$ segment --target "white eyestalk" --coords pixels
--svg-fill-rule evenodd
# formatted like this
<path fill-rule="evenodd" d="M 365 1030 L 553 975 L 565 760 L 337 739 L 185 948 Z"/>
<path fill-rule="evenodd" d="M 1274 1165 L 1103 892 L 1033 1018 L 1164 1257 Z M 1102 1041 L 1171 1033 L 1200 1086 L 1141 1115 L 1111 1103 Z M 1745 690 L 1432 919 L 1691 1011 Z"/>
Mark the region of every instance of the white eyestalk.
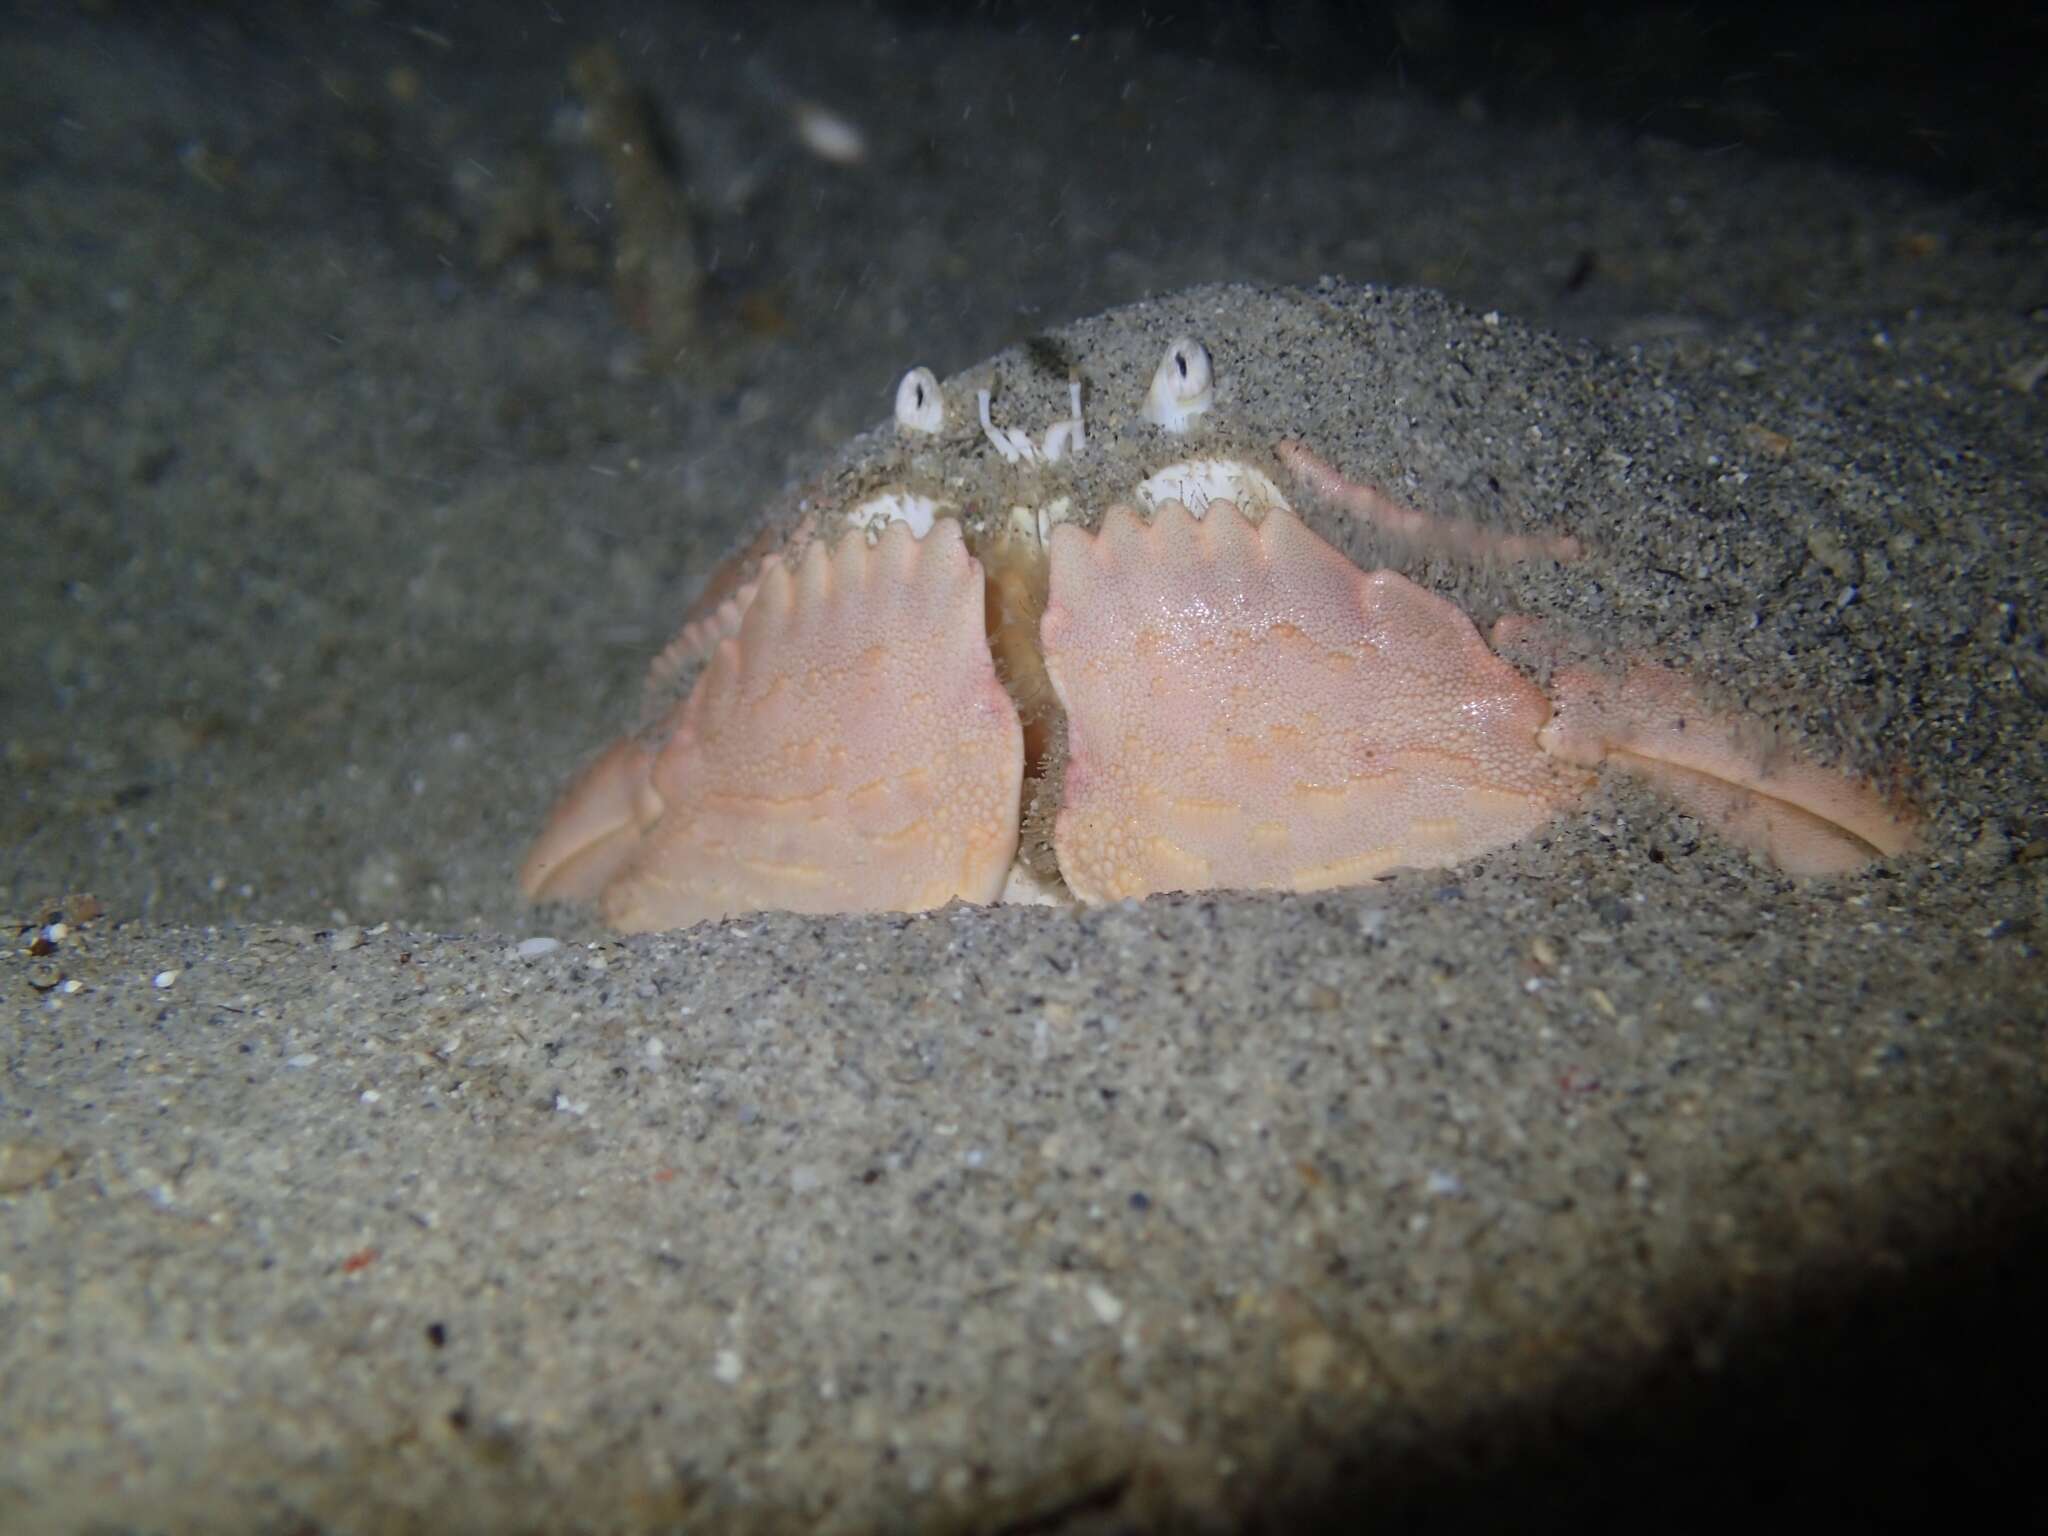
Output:
<path fill-rule="evenodd" d="M 900 431 L 935 435 L 942 430 L 944 423 L 944 406 L 935 375 L 927 367 L 914 367 L 904 375 L 897 386 L 895 401 L 895 420 Z"/>
<path fill-rule="evenodd" d="M 1185 433 L 1196 418 L 1209 409 L 1213 399 L 1213 370 L 1210 355 L 1203 343 L 1185 335 L 1171 342 L 1152 380 L 1143 411 L 1146 419 L 1168 433 Z"/>

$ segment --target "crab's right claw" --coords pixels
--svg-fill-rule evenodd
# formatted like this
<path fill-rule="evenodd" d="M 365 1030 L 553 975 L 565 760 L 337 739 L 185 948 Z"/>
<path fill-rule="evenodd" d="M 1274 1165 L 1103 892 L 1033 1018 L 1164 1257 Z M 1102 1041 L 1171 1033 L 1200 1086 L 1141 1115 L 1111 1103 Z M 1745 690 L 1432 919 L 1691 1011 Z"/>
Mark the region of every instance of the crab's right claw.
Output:
<path fill-rule="evenodd" d="M 654 753 L 633 738 L 617 740 L 574 778 L 560 796 L 519 870 L 519 885 L 530 901 L 592 902 L 635 853 L 644 832 L 657 820 L 664 806 L 650 784 Z"/>
<path fill-rule="evenodd" d="M 1488 648 L 1463 612 L 1394 572 L 1364 573 L 1279 504 L 1254 523 L 1230 500 L 1214 500 L 1199 519 L 1180 500 L 1167 500 L 1148 523 L 1127 508 L 1112 508 L 1094 534 L 1067 523 L 1052 532 L 1049 599 L 1040 626 L 1046 669 L 1066 713 L 1067 750 L 1052 843 L 1069 888 L 1084 902 L 1110 901 L 1163 891 L 1244 888 L 1311 890 L 1364 883 L 1391 869 L 1444 867 L 1523 838 L 1577 799 L 1589 777 L 1562 767 L 1535 743 L 1549 708 L 1536 688 Z"/>

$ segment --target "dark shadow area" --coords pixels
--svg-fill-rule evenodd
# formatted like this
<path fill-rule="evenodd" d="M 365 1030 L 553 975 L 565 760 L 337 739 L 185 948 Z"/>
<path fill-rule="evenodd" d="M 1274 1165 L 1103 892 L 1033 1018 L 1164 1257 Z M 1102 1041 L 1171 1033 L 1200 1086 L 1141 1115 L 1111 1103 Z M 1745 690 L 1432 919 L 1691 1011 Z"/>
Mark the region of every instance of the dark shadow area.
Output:
<path fill-rule="evenodd" d="M 1167 0 L 1086 0 L 1057 6 L 990 0 L 978 5 L 898 0 L 886 9 L 901 17 L 1040 31 L 1121 29 L 1156 47 L 1331 88 L 1415 90 L 1497 120 L 1547 124 L 1565 120 L 1712 149 L 1743 147 L 1778 158 L 1820 159 L 1913 178 L 1950 195 L 1985 194 L 2016 210 L 2048 208 L 2048 71 L 2048 8 L 1898 0 L 1882 5 L 1783 6 L 1758 0 L 1708 6 L 1599 3 L 1533 6 L 1506 0 L 1444 0 L 1362 5 L 1333 0 Z"/>
<path fill-rule="evenodd" d="M 2048 1225 L 2037 1188 L 1939 1255 L 1925 1255 L 1889 1276 L 1838 1275 L 1778 1304 L 1750 1297 L 1747 1308 L 1766 1316 L 1747 1324 L 1707 1315 L 1629 1390 L 1558 1401 L 1540 1415 L 1512 1414 L 1475 1421 L 1406 1465 L 1345 1465 L 1324 1494 L 1276 1503 L 1247 1530 L 1535 1531 L 1938 1528 L 1975 1510 L 1996 1508 L 2008 1530 L 2048 1529 L 2048 1488 L 2039 1475 L 2048 1339 L 2040 1298 L 2048 1291 Z"/>
<path fill-rule="evenodd" d="M 1713 150 L 1744 148 L 1779 159 L 1817 159 L 1907 177 L 1950 196 L 1986 196 L 2015 211 L 2048 210 L 2048 70 L 2048 8 L 1894 0 L 1887 4 L 1793 7 L 1752 0 L 1710 6 L 1625 4 L 1618 0 L 1534 7 L 1509 0 L 1414 0 L 1354 5 L 1342 0 L 879 0 L 857 7 L 878 25 L 947 26 L 1059 38 L 1122 32 L 1139 46 L 1270 74 L 1323 89 L 1417 91 L 1471 114 L 1540 127 L 1566 121 Z M 321 3 L 270 5 L 241 0 L 117 0 L 106 8 L 175 33 L 232 37 L 243 47 L 285 42 L 307 24 L 323 25 Z M 417 0 L 378 7 L 378 27 L 455 40 L 490 25 L 558 32 L 566 20 L 549 8 L 509 12 Z M 630 9 L 593 14 L 586 27 L 630 13 Z"/>

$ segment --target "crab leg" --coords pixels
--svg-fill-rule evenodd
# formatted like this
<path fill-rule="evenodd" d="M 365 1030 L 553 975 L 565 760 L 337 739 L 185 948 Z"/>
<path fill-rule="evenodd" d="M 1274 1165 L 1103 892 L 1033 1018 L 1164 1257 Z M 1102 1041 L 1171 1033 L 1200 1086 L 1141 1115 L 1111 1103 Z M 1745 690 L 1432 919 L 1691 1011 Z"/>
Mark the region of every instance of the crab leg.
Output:
<path fill-rule="evenodd" d="M 1429 514 L 1395 502 L 1370 484 L 1351 480 L 1298 441 L 1284 441 L 1275 448 L 1278 458 L 1312 494 L 1393 538 L 1429 550 L 1438 550 L 1467 559 L 1495 558 L 1512 561 L 1542 560 L 1573 561 L 1583 553 L 1579 540 L 1569 535 L 1507 535 L 1492 532 L 1472 522 Z"/>
<path fill-rule="evenodd" d="M 1539 745 L 1564 761 L 1587 767 L 1610 762 L 1647 778 L 1673 799 L 1728 837 L 1794 875 L 1829 875 L 1853 871 L 1877 856 L 1904 853 L 1918 841 L 1918 818 L 1909 808 L 1861 780 L 1775 747 L 1764 724 L 1738 714 L 1710 710 L 1685 675 L 1657 664 L 1637 664 L 1616 679 L 1584 665 L 1562 668 L 1552 678 L 1553 717 L 1538 735 Z"/>

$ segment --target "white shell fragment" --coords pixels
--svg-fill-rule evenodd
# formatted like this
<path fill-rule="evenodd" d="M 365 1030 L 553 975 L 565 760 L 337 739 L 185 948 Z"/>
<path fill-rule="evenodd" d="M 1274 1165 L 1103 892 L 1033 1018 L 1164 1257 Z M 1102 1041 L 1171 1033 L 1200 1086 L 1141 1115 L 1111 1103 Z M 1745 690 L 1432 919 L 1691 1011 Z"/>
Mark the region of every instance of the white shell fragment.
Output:
<path fill-rule="evenodd" d="M 1255 467 L 1237 460 L 1207 458 L 1177 462 L 1154 473 L 1137 487 L 1133 497 L 1149 515 L 1168 502 L 1180 502 L 1198 520 L 1214 501 L 1229 501 L 1254 520 L 1271 510 L 1293 510 L 1273 480 Z"/>
<path fill-rule="evenodd" d="M 908 371 L 898 383 L 895 399 L 895 419 L 900 431 L 935 434 L 942 430 L 944 423 L 944 405 L 936 377 L 930 368 L 919 366 Z"/>
<path fill-rule="evenodd" d="M 1152 380 L 1143 411 L 1145 419 L 1168 433 L 1186 432 L 1196 418 L 1209 409 L 1213 399 L 1213 365 L 1207 348 L 1194 338 L 1183 336 L 1171 342 Z"/>
<path fill-rule="evenodd" d="M 909 493 L 890 491 L 868 499 L 847 512 L 847 519 L 853 526 L 877 534 L 891 523 L 900 522 L 908 525 L 914 538 L 921 540 L 928 534 L 941 510 L 941 504 L 928 497 Z"/>
<path fill-rule="evenodd" d="M 1021 505 L 1013 506 L 1008 513 L 1008 533 L 1010 538 L 1036 544 L 1042 548 L 1049 547 L 1053 528 L 1074 518 L 1071 497 L 1061 496 L 1044 506 L 1036 508 Z"/>
<path fill-rule="evenodd" d="M 1077 901 L 1055 878 L 1037 873 L 1021 857 L 1014 862 L 998 901 L 1005 905 L 1024 905 L 1058 907 L 1072 907 L 1078 905 Z"/>
<path fill-rule="evenodd" d="M 831 164 L 848 167 L 862 164 L 867 156 L 866 139 L 860 128 L 847 118 L 815 102 L 799 101 L 792 108 L 793 125 L 799 141 L 813 154 Z"/>
<path fill-rule="evenodd" d="M 1062 496 L 1036 511 L 1035 519 L 1038 542 L 1043 546 L 1050 546 L 1052 528 L 1072 519 L 1072 503 L 1069 497 Z"/>

